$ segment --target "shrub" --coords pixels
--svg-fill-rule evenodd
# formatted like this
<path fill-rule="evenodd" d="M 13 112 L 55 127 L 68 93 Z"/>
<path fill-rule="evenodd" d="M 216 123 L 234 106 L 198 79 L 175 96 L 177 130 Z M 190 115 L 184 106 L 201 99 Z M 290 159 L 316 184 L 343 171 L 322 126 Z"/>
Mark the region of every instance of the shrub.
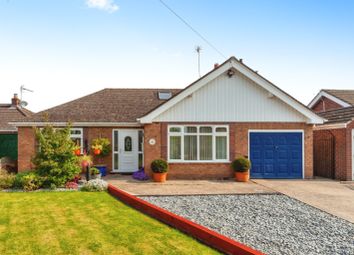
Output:
<path fill-rule="evenodd" d="M 97 138 L 92 140 L 92 144 L 91 148 L 95 149 L 100 149 L 101 151 L 100 155 L 97 155 L 103 157 L 104 157 L 110 154 L 111 148 L 109 140 L 106 138 Z"/>
<path fill-rule="evenodd" d="M 75 182 L 67 182 L 65 186 L 67 189 L 78 189 L 78 184 Z"/>
<path fill-rule="evenodd" d="M 58 186 L 64 186 L 66 182 L 72 179 L 81 172 L 81 170 L 78 164 L 78 157 L 73 154 L 73 151 L 76 147 L 74 143 L 70 138 L 70 127 L 68 126 L 62 129 L 54 129 L 52 126 L 48 125 L 41 129 L 36 129 L 36 137 L 39 143 L 39 149 L 34 157 L 33 162 L 35 165 L 39 176 L 43 177 L 45 186 L 50 188 L 51 184 Z"/>
<path fill-rule="evenodd" d="M 36 172 L 32 171 L 28 172 L 19 173 L 17 174 L 14 179 L 13 186 L 15 188 L 22 189 L 26 191 L 31 191 L 39 189 L 42 185 L 43 184 L 43 180 Z"/>
<path fill-rule="evenodd" d="M 3 189 L 8 189 L 12 187 L 15 179 L 15 175 L 7 172 L 7 170 L 1 169 L 0 170 L 0 190 Z"/>
<path fill-rule="evenodd" d="M 100 173 L 99 169 L 95 167 L 91 167 L 90 170 L 90 174 L 92 175 L 96 175 L 100 174 Z"/>
<path fill-rule="evenodd" d="M 168 164 L 165 160 L 161 159 L 158 159 L 154 160 L 151 164 L 151 168 L 154 173 L 164 173 L 168 171 Z"/>
<path fill-rule="evenodd" d="M 251 164 L 250 160 L 249 160 L 244 157 L 242 157 L 235 159 L 232 163 L 232 167 L 235 172 L 246 172 L 251 168 Z"/>
<path fill-rule="evenodd" d="M 99 191 L 103 191 L 107 190 L 108 184 L 106 181 L 99 179 L 93 179 L 84 184 L 82 188 L 81 187 L 81 191 L 86 191 L 90 192 Z"/>

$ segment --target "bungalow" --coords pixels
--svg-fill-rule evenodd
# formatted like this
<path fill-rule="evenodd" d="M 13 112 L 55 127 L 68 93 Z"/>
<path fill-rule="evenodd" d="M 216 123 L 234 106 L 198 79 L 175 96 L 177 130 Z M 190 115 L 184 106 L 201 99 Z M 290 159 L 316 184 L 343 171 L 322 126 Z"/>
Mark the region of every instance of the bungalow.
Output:
<path fill-rule="evenodd" d="M 345 181 L 354 180 L 354 164 L 352 163 L 354 156 L 354 90 L 321 90 L 310 103 L 309 106 L 327 121 L 322 125 L 317 125 L 314 129 L 314 169 L 315 175 Z"/>
<path fill-rule="evenodd" d="M 143 165 L 147 173 L 151 175 L 150 165 L 153 159 L 164 158 L 169 162 L 169 179 L 194 179 L 227 178 L 232 176 L 230 161 L 239 156 L 248 156 L 252 162 L 251 178 L 313 178 L 313 162 L 312 133 L 314 124 L 322 124 L 324 120 L 305 106 L 245 65 L 241 60 L 232 57 L 182 90 L 172 89 L 106 89 L 36 114 L 28 120 L 16 123 L 19 135 L 19 172 L 31 168 L 31 158 L 35 152 L 35 138 L 32 126 L 42 126 L 48 121 L 58 127 L 66 125 L 69 120 L 72 124 L 72 138 L 83 147 L 89 147 L 93 138 L 106 137 L 112 142 L 112 153 L 104 161 L 112 173 L 127 173 L 135 171 Z M 48 116 L 48 120 L 43 120 L 44 113 Z"/>
<path fill-rule="evenodd" d="M 14 126 L 8 123 L 14 121 L 19 121 L 25 119 L 33 113 L 20 105 L 20 100 L 16 94 L 13 95 L 15 96 L 11 99 L 11 103 L 0 104 L 0 158 L 7 158 L 7 163 L 11 164 L 12 168 L 16 168 L 16 163 L 12 163 L 10 161 L 16 162 L 18 154 L 17 149 L 17 128 Z M 0 164 L 0 168 L 2 167 Z"/>

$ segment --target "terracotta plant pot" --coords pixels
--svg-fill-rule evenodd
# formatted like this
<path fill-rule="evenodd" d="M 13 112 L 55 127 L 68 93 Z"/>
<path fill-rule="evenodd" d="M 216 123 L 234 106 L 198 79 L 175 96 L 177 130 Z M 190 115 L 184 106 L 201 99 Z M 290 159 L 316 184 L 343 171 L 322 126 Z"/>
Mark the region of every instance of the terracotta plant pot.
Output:
<path fill-rule="evenodd" d="M 81 154 L 81 149 L 77 149 L 73 151 L 75 152 L 73 153 L 77 156 L 80 156 Z"/>
<path fill-rule="evenodd" d="M 98 155 L 101 154 L 101 150 L 99 149 L 94 149 L 93 153 L 94 151 L 94 155 Z"/>
<path fill-rule="evenodd" d="M 247 172 L 235 172 L 235 180 L 239 182 L 245 182 L 249 181 L 249 171 L 245 171 Z"/>
<path fill-rule="evenodd" d="M 165 182 L 166 180 L 167 174 L 166 172 L 164 173 L 153 173 L 153 180 L 156 182 Z"/>

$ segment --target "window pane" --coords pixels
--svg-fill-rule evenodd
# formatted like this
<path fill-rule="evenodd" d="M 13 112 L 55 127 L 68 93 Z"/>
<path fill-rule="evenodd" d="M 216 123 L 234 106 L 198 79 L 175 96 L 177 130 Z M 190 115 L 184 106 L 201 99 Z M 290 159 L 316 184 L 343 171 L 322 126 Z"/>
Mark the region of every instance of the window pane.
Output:
<path fill-rule="evenodd" d="M 114 131 L 114 151 L 118 151 L 118 131 Z"/>
<path fill-rule="evenodd" d="M 197 133 L 197 127 L 190 126 L 186 126 L 184 129 L 185 133 Z"/>
<path fill-rule="evenodd" d="M 227 137 L 223 136 L 217 136 L 216 139 L 216 159 L 227 159 Z"/>
<path fill-rule="evenodd" d="M 138 147 L 138 151 L 141 152 L 142 152 L 143 148 L 143 131 L 138 131 L 138 137 L 139 135 L 138 144 L 139 142 Z"/>
<path fill-rule="evenodd" d="M 227 128 L 225 127 L 217 127 L 216 130 L 216 132 L 227 132 Z"/>
<path fill-rule="evenodd" d="M 119 168 L 119 157 L 118 153 L 114 153 L 113 156 L 114 154 L 114 168 L 113 166 L 114 170 L 118 170 Z"/>
<path fill-rule="evenodd" d="M 200 127 L 199 131 L 200 129 L 200 133 L 212 133 L 212 127 Z"/>
<path fill-rule="evenodd" d="M 124 147 L 126 152 L 132 151 L 132 138 L 130 136 L 126 136 L 128 137 L 125 137 L 124 142 Z"/>
<path fill-rule="evenodd" d="M 171 136 L 170 139 L 170 143 L 169 147 L 170 151 L 170 159 L 181 159 L 181 136 Z"/>
<path fill-rule="evenodd" d="M 138 155 L 138 168 L 141 169 L 143 165 L 143 155 L 144 154 L 140 153 Z"/>
<path fill-rule="evenodd" d="M 170 132 L 181 132 L 181 128 L 179 127 L 171 127 L 170 130 Z"/>
<path fill-rule="evenodd" d="M 79 138 L 71 138 L 71 139 L 75 144 L 76 146 L 81 147 L 81 139 Z"/>
<path fill-rule="evenodd" d="M 184 136 L 184 160 L 197 160 L 197 136 Z"/>
<path fill-rule="evenodd" d="M 200 160 L 212 160 L 212 136 L 208 136 L 210 135 L 206 136 L 200 136 L 199 140 L 200 142 Z"/>
<path fill-rule="evenodd" d="M 75 129 L 71 129 L 70 131 L 71 135 L 76 135 L 74 134 L 78 135 L 81 135 L 81 130 Z"/>

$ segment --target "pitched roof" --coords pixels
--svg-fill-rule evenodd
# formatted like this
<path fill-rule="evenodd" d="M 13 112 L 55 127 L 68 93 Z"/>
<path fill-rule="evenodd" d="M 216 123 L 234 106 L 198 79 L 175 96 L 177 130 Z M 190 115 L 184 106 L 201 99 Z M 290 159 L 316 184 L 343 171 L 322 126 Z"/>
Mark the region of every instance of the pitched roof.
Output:
<path fill-rule="evenodd" d="M 348 107 L 344 108 L 333 110 L 328 111 L 320 113 L 319 114 L 319 115 L 328 120 L 324 123 L 326 124 L 337 123 L 345 123 L 354 119 L 354 107 Z"/>
<path fill-rule="evenodd" d="M 15 126 L 9 124 L 9 122 L 18 121 L 22 121 L 26 120 L 27 117 L 33 114 L 32 112 L 27 109 L 19 107 L 20 106 L 14 106 L 10 104 L 0 104 L 0 131 L 3 132 L 13 132 L 17 131 L 17 130 Z"/>
<path fill-rule="evenodd" d="M 309 119 L 309 123 L 323 123 L 324 120 L 309 108 L 290 95 L 285 92 L 255 71 L 243 63 L 242 60 L 237 60 L 233 55 L 223 63 L 206 74 L 182 90 L 163 104 L 160 105 L 150 111 L 140 119 L 140 123 L 151 123 L 154 118 L 186 97 L 190 95 L 195 91 L 206 84 L 211 80 L 215 78 L 223 73 L 227 72 L 231 69 L 237 70 L 256 83 L 286 103 L 291 107 L 305 116 Z"/>
<path fill-rule="evenodd" d="M 323 89 L 323 91 L 324 91 L 331 95 L 336 97 L 341 100 L 353 106 L 354 106 L 354 90 L 343 90 L 327 89 Z"/>
<path fill-rule="evenodd" d="M 180 89 L 104 89 L 97 92 L 63 104 L 37 113 L 30 118 L 27 119 L 23 122 L 42 122 L 46 121 L 53 122 L 87 122 L 132 123 L 136 123 L 137 119 L 165 101 L 158 98 L 158 92 L 171 92 L 174 96 Z"/>

